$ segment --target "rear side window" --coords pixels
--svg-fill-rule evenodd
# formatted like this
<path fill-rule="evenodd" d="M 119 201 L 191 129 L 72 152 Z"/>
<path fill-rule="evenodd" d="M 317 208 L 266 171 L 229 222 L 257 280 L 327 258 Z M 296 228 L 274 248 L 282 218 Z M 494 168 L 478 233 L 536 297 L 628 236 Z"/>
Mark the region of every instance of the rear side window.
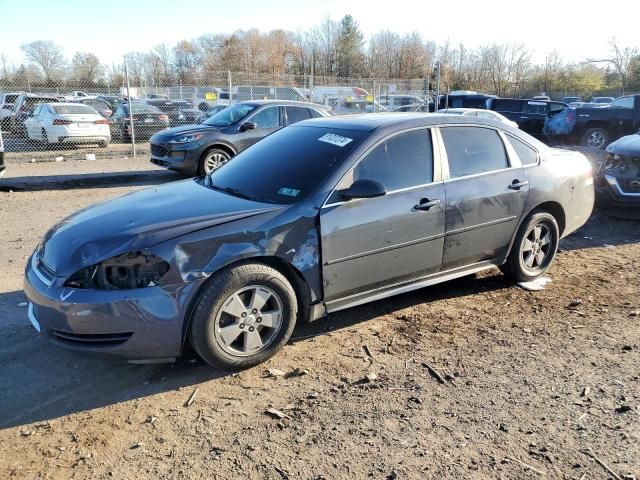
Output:
<path fill-rule="evenodd" d="M 286 106 L 287 118 L 288 125 L 311 118 L 309 111 L 307 108 L 298 107 L 294 107 Z"/>
<path fill-rule="evenodd" d="M 318 118 L 323 116 L 321 113 L 316 110 L 312 109 L 309 109 L 310 114 L 311 118 Z"/>
<path fill-rule="evenodd" d="M 502 112 L 522 112 L 522 101 L 516 100 L 501 99 L 497 99 L 492 101 L 491 106 L 491 110 Z"/>
<path fill-rule="evenodd" d="M 433 162 L 430 132 L 423 129 L 402 133 L 392 137 L 375 147 L 354 169 L 352 181 L 365 178 L 381 181 L 388 191 L 412 187 L 429 183 L 433 180 Z"/>
<path fill-rule="evenodd" d="M 441 132 L 447 155 L 449 165 L 450 177 L 455 178 L 484 173 L 507 168 L 508 164 L 504 146 L 497 132 L 492 129 L 476 127 L 441 127 Z"/>
<path fill-rule="evenodd" d="M 537 164 L 538 156 L 536 151 L 523 142 L 512 137 L 508 135 L 506 135 L 509 142 L 514 149 L 520 160 L 523 165 L 528 165 Z"/>
<path fill-rule="evenodd" d="M 528 102 L 527 107 L 527 113 L 536 114 L 546 114 L 548 106 L 546 103 L 542 102 Z"/>

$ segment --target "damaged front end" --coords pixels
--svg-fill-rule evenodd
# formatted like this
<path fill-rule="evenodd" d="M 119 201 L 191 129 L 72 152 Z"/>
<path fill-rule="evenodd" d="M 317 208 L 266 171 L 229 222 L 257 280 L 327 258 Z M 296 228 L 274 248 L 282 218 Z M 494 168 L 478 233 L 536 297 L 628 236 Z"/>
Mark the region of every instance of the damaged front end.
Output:
<path fill-rule="evenodd" d="M 81 270 L 72 275 L 65 283 L 67 287 L 83 289 L 112 290 L 145 288 L 156 286 L 169 270 L 170 266 L 166 261 L 152 254 L 139 251 L 135 252 L 122 254 Z"/>
<path fill-rule="evenodd" d="M 610 145 L 607 150 L 607 156 L 599 170 L 596 181 L 596 186 L 600 203 L 608 213 L 618 216 L 629 218 L 640 218 L 640 134 L 627 136 Z"/>

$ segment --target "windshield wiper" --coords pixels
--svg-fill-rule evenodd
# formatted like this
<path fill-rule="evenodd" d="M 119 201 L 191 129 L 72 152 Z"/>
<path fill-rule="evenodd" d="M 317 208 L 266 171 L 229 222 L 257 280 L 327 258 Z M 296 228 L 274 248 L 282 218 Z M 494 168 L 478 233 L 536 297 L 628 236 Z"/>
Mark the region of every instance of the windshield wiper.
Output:
<path fill-rule="evenodd" d="M 216 190 L 224 192 L 242 198 L 254 201 L 257 201 L 255 196 L 252 195 L 235 188 L 231 187 L 223 187 L 211 184 L 210 183 L 210 187 Z"/>

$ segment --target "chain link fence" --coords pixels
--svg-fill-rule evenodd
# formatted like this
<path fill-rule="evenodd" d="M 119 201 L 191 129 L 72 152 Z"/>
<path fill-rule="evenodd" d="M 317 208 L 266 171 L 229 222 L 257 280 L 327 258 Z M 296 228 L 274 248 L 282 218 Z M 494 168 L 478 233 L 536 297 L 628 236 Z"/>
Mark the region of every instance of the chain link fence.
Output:
<path fill-rule="evenodd" d="M 340 78 L 319 76 L 271 75 L 223 72 L 200 80 L 171 85 L 150 85 L 127 76 L 120 85 L 86 85 L 69 83 L 38 85 L 27 82 L 15 82 L 11 85 L 0 85 L 0 123 L 8 162 L 93 158 L 113 158 L 133 155 L 144 156 L 149 154 L 148 139 L 155 133 L 166 128 L 202 122 L 230 104 L 254 100 L 287 100 L 316 103 L 329 106 L 335 115 L 387 111 L 409 105 L 427 105 L 431 98 L 429 84 L 425 79 L 399 80 Z"/>

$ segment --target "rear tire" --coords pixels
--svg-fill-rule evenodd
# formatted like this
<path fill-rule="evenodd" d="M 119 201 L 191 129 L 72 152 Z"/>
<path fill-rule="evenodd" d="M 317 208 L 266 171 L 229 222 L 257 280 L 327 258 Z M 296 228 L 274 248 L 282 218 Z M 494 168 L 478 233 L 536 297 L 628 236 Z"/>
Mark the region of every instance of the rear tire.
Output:
<path fill-rule="evenodd" d="M 498 268 L 507 276 L 519 282 L 532 281 L 544 274 L 550 267 L 555 257 L 559 241 L 559 229 L 556 219 L 550 214 L 544 211 L 534 211 L 523 223 L 519 229 L 506 262 Z"/>
<path fill-rule="evenodd" d="M 608 131 L 606 129 L 597 127 L 599 128 L 589 128 L 584 134 L 582 138 L 582 145 L 590 148 L 599 149 L 604 149 L 609 143 L 610 136 Z"/>
<path fill-rule="evenodd" d="M 263 362 L 277 353 L 288 341 L 296 324 L 298 303 L 294 290 L 286 278 L 277 270 L 262 264 L 244 264 L 221 271 L 205 284 L 197 299 L 188 333 L 190 342 L 194 349 L 209 365 L 222 370 L 239 370 L 249 368 Z"/>

